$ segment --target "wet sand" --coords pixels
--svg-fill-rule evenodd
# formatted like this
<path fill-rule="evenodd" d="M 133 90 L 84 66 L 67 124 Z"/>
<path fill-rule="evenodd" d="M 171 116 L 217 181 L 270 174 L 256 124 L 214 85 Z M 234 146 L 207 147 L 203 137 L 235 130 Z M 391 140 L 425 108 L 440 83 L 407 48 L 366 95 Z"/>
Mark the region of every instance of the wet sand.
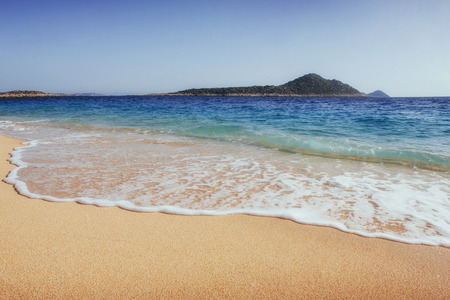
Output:
<path fill-rule="evenodd" d="M 380 298 L 450 299 L 450 248 L 405 244 L 377 238 L 367 238 L 342 232 L 332 228 L 304 225 L 287 220 L 243 215 L 217 216 L 183 216 L 158 213 L 136 213 L 113 207 L 99 207 L 74 203 L 57 203 L 23 197 L 16 192 L 12 186 L 0 181 L 0 299 L 41 298 L 221 298 Z M 0 177 L 4 179 L 13 167 L 7 160 L 12 149 L 20 145 L 18 140 L 0 136 Z"/>

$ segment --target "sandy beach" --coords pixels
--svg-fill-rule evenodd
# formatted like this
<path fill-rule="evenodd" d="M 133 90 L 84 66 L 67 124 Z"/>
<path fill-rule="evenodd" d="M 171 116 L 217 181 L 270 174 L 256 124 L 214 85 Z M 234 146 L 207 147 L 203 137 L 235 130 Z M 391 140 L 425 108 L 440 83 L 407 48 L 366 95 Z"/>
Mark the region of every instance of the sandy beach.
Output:
<path fill-rule="evenodd" d="M 332 228 L 304 225 L 287 220 L 243 215 L 215 216 L 185 216 L 156 213 L 136 213 L 113 207 L 99 207 L 74 203 L 57 203 L 23 197 L 10 184 L 0 181 L 0 299 L 125 298 L 252 298 L 307 298 L 450 299 L 450 249 L 443 247 L 405 244 L 377 238 L 368 238 L 342 232 Z M 4 178 L 15 167 L 7 161 L 13 148 L 20 146 L 21 141 L 0 135 L 0 177 Z"/>

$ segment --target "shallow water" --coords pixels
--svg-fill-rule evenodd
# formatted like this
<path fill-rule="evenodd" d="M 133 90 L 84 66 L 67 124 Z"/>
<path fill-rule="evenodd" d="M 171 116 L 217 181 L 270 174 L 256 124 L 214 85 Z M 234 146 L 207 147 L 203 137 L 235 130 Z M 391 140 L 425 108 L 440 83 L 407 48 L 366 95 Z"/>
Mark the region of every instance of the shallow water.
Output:
<path fill-rule="evenodd" d="M 25 195 L 57 201 L 76 201 L 101 205 L 117 205 L 138 211 L 162 211 L 185 214 L 213 214 L 246 213 L 287 218 L 304 223 L 325 225 L 368 236 L 378 236 L 413 243 L 450 245 L 450 98 L 392 98 L 388 99 L 322 98 L 281 98 L 147 97 L 75 97 L 67 98 L 14 99 L 0 101 L 0 133 L 30 140 L 30 146 L 15 152 L 13 161 L 20 166 L 7 178 Z"/>

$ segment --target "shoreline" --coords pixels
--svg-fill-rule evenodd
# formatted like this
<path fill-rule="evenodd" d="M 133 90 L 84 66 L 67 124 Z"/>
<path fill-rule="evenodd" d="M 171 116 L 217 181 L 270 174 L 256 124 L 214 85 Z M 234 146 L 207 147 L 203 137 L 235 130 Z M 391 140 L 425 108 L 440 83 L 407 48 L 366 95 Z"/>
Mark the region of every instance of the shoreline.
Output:
<path fill-rule="evenodd" d="M 450 297 L 450 248 L 439 246 L 412 245 L 378 238 L 368 238 L 326 227 L 299 224 L 289 220 L 245 215 L 205 216 L 187 216 L 158 213 L 138 213 L 114 207 L 100 207 L 75 203 L 60 203 L 28 198 L 18 194 L 12 186 L 1 180 L 0 213 L 0 298 L 61 298 L 66 297 L 89 298 L 147 298 L 151 297 L 190 298 L 378 298 L 425 298 L 444 299 Z M 0 135 L 0 176 L 3 180 L 15 166 L 8 162 L 9 154 L 21 141 Z"/>

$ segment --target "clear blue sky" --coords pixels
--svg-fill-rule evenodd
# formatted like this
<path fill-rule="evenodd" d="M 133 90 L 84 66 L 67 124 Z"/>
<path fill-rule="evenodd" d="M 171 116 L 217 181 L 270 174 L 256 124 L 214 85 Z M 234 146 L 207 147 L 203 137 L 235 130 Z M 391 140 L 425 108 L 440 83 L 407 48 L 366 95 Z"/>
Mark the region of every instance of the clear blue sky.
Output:
<path fill-rule="evenodd" d="M 93 92 L 108 94 L 142 94 L 154 92 L 171 92 L 192 87 L 247 86 L 252 85 L 281 84 L 312 71 L 328 79 L 339 79 L 365 93 L 380 89 L 393 96 L 450 96 L 450 0 L 400 0 L 346 1 L 320 0 L 312 1 L 264 0 L 183 1 L 179 0 L 152 1 L 134 0 L 117 1 L 95 0 L 11 0 L 0 1 L 0 91 L 27 89 L 66 93 Z"/>

